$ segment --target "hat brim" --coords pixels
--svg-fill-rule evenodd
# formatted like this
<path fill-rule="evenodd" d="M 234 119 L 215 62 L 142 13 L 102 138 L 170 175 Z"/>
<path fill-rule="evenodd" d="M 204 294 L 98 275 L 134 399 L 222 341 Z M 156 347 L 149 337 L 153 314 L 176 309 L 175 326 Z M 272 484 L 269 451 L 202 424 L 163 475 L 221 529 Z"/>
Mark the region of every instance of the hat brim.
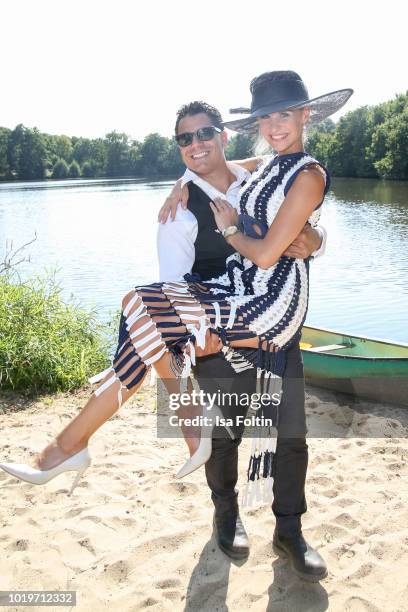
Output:
<path fill-rule="evenodd" d="M 306 107 L 310 109 L 310 113 L 309 124 L 315 124 L 325 119 L 339 110 L 347 101 L 353 93 L 353 89 L 342 89 L 309 100 L 297 101 L 284 101 L 261 107 L 251 113 L 251 110 L 243 107 L 229 110 L 232 113 L 250 113 L 248 117 L 240 119 L 224 122 L 224 127 L 237 132 L 248 134 L 256 133 L 258 128 L 256 121 L 258 117 L 280 111 Z"/>

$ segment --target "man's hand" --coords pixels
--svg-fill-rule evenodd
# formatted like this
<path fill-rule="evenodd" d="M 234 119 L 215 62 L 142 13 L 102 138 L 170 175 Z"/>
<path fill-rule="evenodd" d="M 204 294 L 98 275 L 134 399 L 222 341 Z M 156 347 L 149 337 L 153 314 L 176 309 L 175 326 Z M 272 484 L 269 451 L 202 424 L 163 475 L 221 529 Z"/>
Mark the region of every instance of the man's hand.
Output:
<path fill-rule="evenodd" d="M 207 329 L 206 336 L 205 348 L 203 349 L 195 345 L 195 351 L 196 357 L 203 357 L 220 352 L 222 349 L 222 343 L 220 338 L 217 333 L 212 333 Z"/>
<path fill-rule="evenodd" d="M 171 192 L 160 210 L 158 216 L 158 221 L 165 224 L 170 214 L 171 220 L 174 221 L 178 205 L 181 204 L 182 208 L 185 209 L 187 208 L 189 193 L 187 185 L 182 186 L 182 180 L 180 177 L 177 181 L 173 187 Z"/>
<path fill-rule="evenodd" d="M 285 256 L 294 258 L 305 259 L 320 248 L 322 240 L 321 235 L 307 223 L 297 237 L 283 254 Z"/>

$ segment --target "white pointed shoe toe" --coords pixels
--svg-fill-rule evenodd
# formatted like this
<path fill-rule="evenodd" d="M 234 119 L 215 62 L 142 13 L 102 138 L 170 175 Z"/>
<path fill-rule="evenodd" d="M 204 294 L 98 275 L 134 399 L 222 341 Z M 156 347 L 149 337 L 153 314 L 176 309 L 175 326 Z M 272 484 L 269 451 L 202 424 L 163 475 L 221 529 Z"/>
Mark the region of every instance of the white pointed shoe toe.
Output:
<path fill-rule="evenodd" d="M 12 476 L 31 484 L 42 485 L 48 482 L 63 472 L 72 471 L 76 471 L 77 473 L 68 495 L 71 495 L 83 474 L 91 464 L 91 460 L 87 446 L 84 449 L 73 455 L 58 465 L 48 470 L 40 470 L 25 464 L 1 463 L 0 468 Z"/>
<path fill-rule="evenodd" d="M 219 418 L 224 418 L 220 410 L 217 406 L 213 406 L 211 410 L 205 415 L 206 419 L 201 429 L 201 434 L 199 446 L 195 452 L 187 461 L 177 473 L 175 476 L 178 479 L 182 478 L 196 470 L 208 461 L 212 452 L 212 433 L 215 426 L 219 424 Z"/>
<path fill-rule="evenodd" d="M 211 455 L 212 451 L 212 441 L 211 437 L 207 438 L 201 438 L 199 446 L 196 451 L 189 459 L 184 465 L 177 473 L 175 477 L 179 479 L 191 473 L 206 463 L 209 459 Z"/>

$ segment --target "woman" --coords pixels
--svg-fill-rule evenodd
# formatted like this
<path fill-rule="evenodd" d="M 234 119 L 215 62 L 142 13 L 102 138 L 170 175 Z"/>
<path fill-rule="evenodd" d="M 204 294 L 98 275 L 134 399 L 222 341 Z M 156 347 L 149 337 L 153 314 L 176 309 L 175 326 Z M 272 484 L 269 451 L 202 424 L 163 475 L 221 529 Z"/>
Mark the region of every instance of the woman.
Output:
<path fill-rule="evenodd" d="M 187 275 L 186 282 L 160 283 L 138 287 L 123 298 L 118 347 L 109 373 L 83 409 L 38 457 L 36 470 L 25 465 L 1 464 L 3 469 L 22 480 L 42 484 L 63 471 L 74 470 L 78 472 L 71 491 L 90 462 L 87 446 L 90 436 L 138 389 L 150 366 L 154 365 L 159 376 L 164 379 L 170 392 L 179 391 L 179 378 L 188 376 L 195 352 L 195 344 L 204 349 L 208 330 L 215 329 L 224 344 L 234 348 L 245 347 L 268 348 L 267 362 L 257 361 L 258 372 L 264 383 L 272 374 L 281 376 L 285 363 L 285 351 L 298 336 L 306 315 L 308 295 L 308 266 L 304 261 L 281 256 L 308 221 L 314 225 L 320 214 L 320 207 L 328 187 L 327 171 L 303 150 L 303 132 L 305 125 L 325 118 L 340 108 L 351 94 L 352 90 L 343 90 L 309 100 L 306 88 L 298 75 L 287 70 L 262 74 L 251 82 L 252 109 L 236 109 L 249 114 L 247 118 L 227 123 L 227 127 L 246 132 L 258 129 L 260 134 L 276 152 L 276 156 L 261 166 L 242 190 L 240 202 L 241 215 L 239 221 L 236 212 L 226 201 L 216 200 L 211 205 L 219 231 L 237 252 L 228 259 L 226 275 L 202 283 Z M 194 455 L 178 475 L 186 475 L 200 464 Z M 193 134 L 177 134 L 180 146 L 185 138 L 194 138 Z"/>

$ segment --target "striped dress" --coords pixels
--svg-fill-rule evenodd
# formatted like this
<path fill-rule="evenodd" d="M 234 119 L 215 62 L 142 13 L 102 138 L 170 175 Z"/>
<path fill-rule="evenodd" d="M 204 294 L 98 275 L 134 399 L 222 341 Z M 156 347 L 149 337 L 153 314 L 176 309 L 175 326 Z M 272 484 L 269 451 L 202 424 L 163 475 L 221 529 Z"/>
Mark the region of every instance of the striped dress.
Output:
<path fill-rule="evenodd" d="M 250 364 L 281 377 L 285 363 L 285 350 L 298 338 L 306 315 L 308 302 L 308 261 L 282 256 L 276 264 L 267 269 L 261 269 L 240 254 L 235 253 L 227 259 L 225 275 L 202 282 L 193 275 L 185 275 L 185 282 L 168 282 L 136 287 L 124 300 L 120 324 L 118 345 L 110 370 L 112 375 L 95 393 L 99 394 L 116 381 L 120 382 L 118 398 L 121 405 L 121 388 L 130 389 L 144 377 L 149 367 L 169 351 L 173 370 L 175 376 L 186 377 L 195 361 L 195 344 L 204 348 L 207 330 L 217 331 L 223 341 L 226 357 L 235 363 L 236 372 L 249 366 L 244 360 L 236 359 L 239 352 L 230 348 L 231 341 L 259 338 L 259 349 L 267 343 L 269 357 L 265 363 Z M 240 200 L 240 212 L 249 215 L 269 227 L 272 223 L 292 183 L 300 171 L 310 164 L 321 164 L 304 151 L 292 154 L 277 156 L 261 166 L 242 189 Z M 312 226 L 316 224 L 320 216 L 320 203 L 309 219 Z M 96 383 L 107 371 L 92 380 Z M 258 360 L 266 352 L 258 350 Z M 330 181 L 326 180 L 326 192 Z"/>
<path fill-rule="evenodd" d="M 308 261 L 282 256 L 276 264 L 267 269 L 261 269 L 248 259 L 236 252 L 227 259 L 226 265 L 227 271 L 221 277 L 204 282 L 214 300 L 224 299 L 231 307 L 230 323 L 239 315 L 248 330 L 282 348 L 288 347 L 301 329 L 306 316 L 308 301 Z M 321 164 L 307 153 L 299 153 L 277 156 L 259 168 L 241 191 L 240 200 L 240 213 L 249 215 L 268 227 L 270 227 L 294 180 L 300 171 L 310 164 Z M 308 220 L 312 227 L 316 225 L 320 217 L 321 203 Z M 201 302 L 208 301 L 208 294 L 191 291 Z M 329 187 L 327 173 L 324 168 L 327 177 L 325 193 Z"/>

